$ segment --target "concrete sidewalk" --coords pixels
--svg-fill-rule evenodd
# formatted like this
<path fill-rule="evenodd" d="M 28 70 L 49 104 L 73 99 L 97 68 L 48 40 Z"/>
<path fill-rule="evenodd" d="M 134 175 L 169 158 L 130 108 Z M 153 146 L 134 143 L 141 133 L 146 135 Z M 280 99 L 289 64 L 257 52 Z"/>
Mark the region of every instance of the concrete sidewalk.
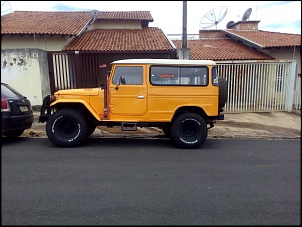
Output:
<path fill-rule="evenodd" d="M 271 139 L 301 139 L 301 113 L 300 111 L 296 113 L 292 112 L 280 112 L 258 113 L 225 113 L 225 120 L 217 122 L 213 128 L 209 129 L 208 138 L 248 138 Z M 159 128 L 138 128 L 138 130 L 133 132 L 125 131 L 121 131 L 119 127 L 108 128 L 104 126 L 99 126 L 91 136 L 92 137 L 146 137 L 159 138 L 165 136 Z M 38 123 L 39 112 L 35 111 L 34 114 L 35 115 L 34 122 L 31 128 L 25 131 L 22 136 L 25 137 L 47 137 L 45 130 L 46 123 Z"/>
<path fill-rule="evenodd" d="M 214 128 L 209 130 L 209 136 L 216 138 L 246 138 L 281 139 L 296 139 L 301 138 L 301 116 L 300 112 L 296 113 L 290 112 L 271 112 L 267 113 L 247 113 L 225 114 L 225 120 L 218 122 Z"/>

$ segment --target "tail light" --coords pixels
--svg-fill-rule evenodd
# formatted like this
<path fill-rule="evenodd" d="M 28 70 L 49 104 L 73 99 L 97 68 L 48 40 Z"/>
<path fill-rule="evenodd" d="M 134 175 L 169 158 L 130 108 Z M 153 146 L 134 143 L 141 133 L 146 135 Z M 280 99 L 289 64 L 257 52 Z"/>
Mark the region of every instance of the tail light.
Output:
<path fill-rule="evenodd" d="M 10 107 L 10 106 L 7 99 L 5 98 L 1 98 L 1 112 L 9 112 L 11 110 Z"/>

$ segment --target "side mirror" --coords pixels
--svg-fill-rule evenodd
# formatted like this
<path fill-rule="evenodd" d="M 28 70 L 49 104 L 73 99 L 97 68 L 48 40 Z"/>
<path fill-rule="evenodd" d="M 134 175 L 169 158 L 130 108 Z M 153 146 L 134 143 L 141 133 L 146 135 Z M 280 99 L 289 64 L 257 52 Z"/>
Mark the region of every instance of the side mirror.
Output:
<path fill-rule="evenodd" d="M 125 78 L 121 77 L 120 78 L 120 84 L 126 84 L 126 82 Z"/>
<path fill-rule="evenodd" d="M 119 85 L 122 84 L 126 84 L 126 82 L 125 78 L 124 78 L 121 76 L 120 75 L 119 82 L 116 86 L 115 89 L 118 90 Z"/>

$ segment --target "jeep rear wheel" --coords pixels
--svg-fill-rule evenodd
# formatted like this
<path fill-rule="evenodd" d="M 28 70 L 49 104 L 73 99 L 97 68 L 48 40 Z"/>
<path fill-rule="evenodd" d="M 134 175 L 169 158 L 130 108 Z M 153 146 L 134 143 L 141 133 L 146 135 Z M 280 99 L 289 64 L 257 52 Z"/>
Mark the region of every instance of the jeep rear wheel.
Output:
<path fill-rule="evenodd" d="M 184 113 L 179 116 L 178 116 L 174 122 L 171 127 L 171 137 L 174 143 L 180 148 L 198 148 L 206 140 L 207 134 L 207 126 L 205 122 L 201 116 L 197 114 L 193 113 Z"/>
<path fill-rule="evenodd" d="M 167 138 L 171 138 L 171 126 L 172 125 L 168 124 L 164 126 L 163 125 L 162 130 L 163 132 Z"/>
<path fill-rule="evenodd" d="M 72 147 L 77 146 L 83 141 L 87 134 L 87 123 L 83 115 L 76 111 L 72 109 L 61 109 L 56 112 L 52 115 L 51 115 L 47 121 L 46 128 L 46 132 L 48 137 L 56 146 L 63 147 Z"/>

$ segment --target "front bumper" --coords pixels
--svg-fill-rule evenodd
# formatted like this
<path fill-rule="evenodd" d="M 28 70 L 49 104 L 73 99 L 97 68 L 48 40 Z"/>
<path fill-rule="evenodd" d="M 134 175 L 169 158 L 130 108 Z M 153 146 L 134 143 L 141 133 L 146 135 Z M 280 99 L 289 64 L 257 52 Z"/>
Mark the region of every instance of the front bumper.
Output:
<path fill-rule="evenodd" d="M 48 95 L 44 97 L 42 105 L 40 111 L 39 122 L 42 123 L 46 122 L 51 114 L 51 106 L 50 108 L 51 101 L 51 97 L 53 97 L 52 95 Z"/>

